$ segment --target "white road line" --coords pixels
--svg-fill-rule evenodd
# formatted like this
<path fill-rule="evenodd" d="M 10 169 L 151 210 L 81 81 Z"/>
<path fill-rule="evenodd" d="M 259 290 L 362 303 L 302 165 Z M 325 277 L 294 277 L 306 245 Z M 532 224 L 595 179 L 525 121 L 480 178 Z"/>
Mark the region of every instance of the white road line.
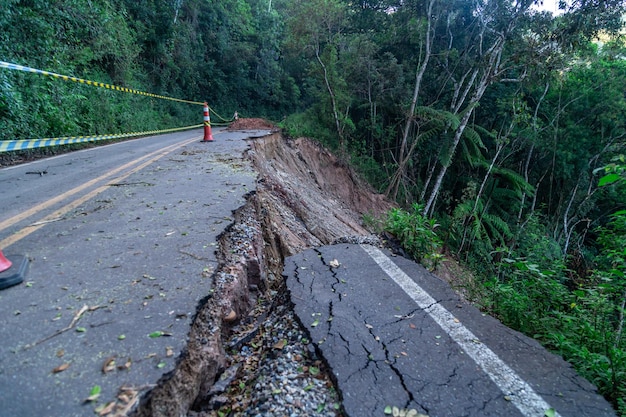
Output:
<path fill-rule="evenodd" d="M 512 369 L 491 350 L 483 344 L 479 342 L 477 337 L 465 327 L 446 309 L 417 284 L 381 251 L 373 246 L 365 245 L 360 245 L 363 250 L 381 267 L 383 271 L 399 285 L 416 303 L 419 307 L 426 311 L 437 324 L 474 360 L 520 411 L 525 416 L 531 416 L 544 417 L 546 411 L 552 407 L 539 395 Z M 556 412 L 554 416 L 560 416 Z"/>

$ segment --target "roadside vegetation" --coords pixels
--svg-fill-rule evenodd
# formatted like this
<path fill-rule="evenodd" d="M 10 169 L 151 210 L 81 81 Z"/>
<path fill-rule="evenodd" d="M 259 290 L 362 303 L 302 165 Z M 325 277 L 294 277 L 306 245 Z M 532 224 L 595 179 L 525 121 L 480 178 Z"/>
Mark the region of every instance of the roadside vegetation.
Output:
<path fill-rule="evenodd" d="M 626 416 L 626 138 L 626 51 L 623 0 L 561 1 L 562 14 L 555 16 L 535 9 L 531 0 L 308 0 L 176 0 L 155 2 L 131 0 L 3 0 L 0 18 L 0 60 L 184 99 L 208 102 L 216 114 L 264 117 L 279 123 L 289 135 L 315 137 L 361 173 L 378 190 L 397 202 L 400 208 L 380 214 L 388 230 L 403 241 L 409 253 L 432 269 L 446 257 L 455 260 L 471 271 L 473 300 L 508 325 L 537 339 L 566 358 Z M 94 88 L 0 68 L 0 139 L 19 139 L 154 130 L 202 123 L 199 107 Z"/>

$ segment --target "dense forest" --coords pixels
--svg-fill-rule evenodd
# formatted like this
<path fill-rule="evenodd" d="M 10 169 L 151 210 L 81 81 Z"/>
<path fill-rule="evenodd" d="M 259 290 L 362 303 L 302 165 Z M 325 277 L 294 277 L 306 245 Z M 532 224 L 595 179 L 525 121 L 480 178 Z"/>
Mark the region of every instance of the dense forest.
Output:
<path fill-rule="evenodd" d="M 467 268 L 461 291 L 507 325 L 533 336 L 571 362 L 626 416 L 626 45 L 624 37 L 624 0 L 560 0 L 558 16 L 540 11 L 530 0 L 0 0 L 0 60 L 183 99 L 210 102 L 213 120 L 226 120 L 237 110 L 241 116 L 266 117 L 280 124 L 289 135 L 316 137 L 402 207 L 387 214 L 375 213 L 365 221 L 394 233 L 416 258 L 432 268 L 452 258 Z M 27 73 L 0 69 L 0 139 L 19 139 L 153 130 L 202 123 L 201 107 L 90 87 Z"/>

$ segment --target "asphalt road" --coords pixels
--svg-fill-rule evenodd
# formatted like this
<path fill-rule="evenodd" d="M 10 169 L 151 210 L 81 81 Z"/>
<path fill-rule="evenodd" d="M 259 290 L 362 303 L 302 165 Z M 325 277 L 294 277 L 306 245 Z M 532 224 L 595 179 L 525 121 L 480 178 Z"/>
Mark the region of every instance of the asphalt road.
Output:
<path fill-rule="evenodd" d="M 614 411 L 589 382 L 578 376 L 569 364 L 544 349 L 535 341 L 509 328 L 465 302 L 444 282 L 414 262 L 367 245 L 338 244 L 308 250 L 286 259 L 284 273 L 297 316 L 311 334 L 312 342 L 328 362 L 342 396 L 343 406 L 348 416 L 383 416 L 386 408 L 417 411 L 430 417 L 491 416 L 615 416 Z"/>
<path fill-rule="evenodd" d="M 232 211 L 244 204 L 244 195 L 254 189 L 255 174 L 243 156 L 249 132 L 221 132 L 215 128 L 213 143 L 201 143 L 202 132 L 198 130 L 134 140 L 69 154 L 24 165 L 0 170 L 0 247 L 5 254 L 27 254 L 31 261 L 25 283 L 0 291 L 0 416 L 13 417 L 27 416 L 60 417 L 92 415 L 96 407 L 114 399 L 122 385 L 138 392 L 156 383 L 162 375 L 171 370 L 185 345 L 189 327 L 199 301 L 211 292 L 210 276 L 216 265 L 215 253 L 217 237 L 232 221 Z M 96 401 L 84 401 L 99 390 Z"/>

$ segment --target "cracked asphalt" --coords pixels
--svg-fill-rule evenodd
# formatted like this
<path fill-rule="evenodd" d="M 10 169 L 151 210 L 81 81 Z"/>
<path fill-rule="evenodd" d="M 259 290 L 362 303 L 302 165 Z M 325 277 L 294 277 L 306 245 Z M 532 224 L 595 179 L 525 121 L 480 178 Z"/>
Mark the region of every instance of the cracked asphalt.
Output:
<path fill-rule="evenodd" d="M 173 370 L 186 345 L 190 326 L 199 304 L 212 290 L 211 276 L 217 266 L 216 252 L 217 238 L 233 221 L 233 211 L 245 204 L 245 196 L 254 188 L 256 174 L 243 156 L 250 132 L 215 132 L 215 143 L 201 143 L 198 130 L 129 141 L 70 154 L 0 171 L 2 179 L 0 221 L 15 216 L 0 237 L 9 240 L 23 232 L 24 238 L 2 249 L 7 254 L 26 253 L 31 261 L 25 283 L 0 291 L 0 417 L 33 416 L 75 416 L 94 415 L 94 409 L 115 400 L 122 390 L 127 402 L 154 386 L 162 376 Z M 70 196 L 74 200 L 100 185 L 100 193 L 91 198 L 68 204 L 61 215 L 59 205 L 69 202 L 68 191 L 77 181 L 90 185 Z M 40 202 L 53 201 L 60 192 L 64 199 L 29 218 L 21 215 Z M 100 388 L 97 400 L 86 401 L 96 386 Z M 28 171 L 45 170 L 47 175 L 28 175 Z M 146 164 L 143 154 L 157 155 Z M 131 171 L 129 161 L 139 165 Z"/>
<path fill-rule="evenodd" d="M 459 416 L 543 416 L 547 412 L 562 416 L 614 416 L 615 412 L 607 401 L 597 393 L 594 386 L 578 375 L 568 363 L 541 347 L 538 342 L 510 329 L 461 299 L 447 284 L 414 262 L 367 245 L 337 244 L 308 250 L 285 259 L 284 274 L 297 317 L 310 334 L 311 341 L 329 366 L 341 395 L 345 412 L 349 416 L 383 415 L 385 408 L 413 409 L 430 417 Z M 407 279 L 402 288 L 385 268 L 394 270 Z"/>

